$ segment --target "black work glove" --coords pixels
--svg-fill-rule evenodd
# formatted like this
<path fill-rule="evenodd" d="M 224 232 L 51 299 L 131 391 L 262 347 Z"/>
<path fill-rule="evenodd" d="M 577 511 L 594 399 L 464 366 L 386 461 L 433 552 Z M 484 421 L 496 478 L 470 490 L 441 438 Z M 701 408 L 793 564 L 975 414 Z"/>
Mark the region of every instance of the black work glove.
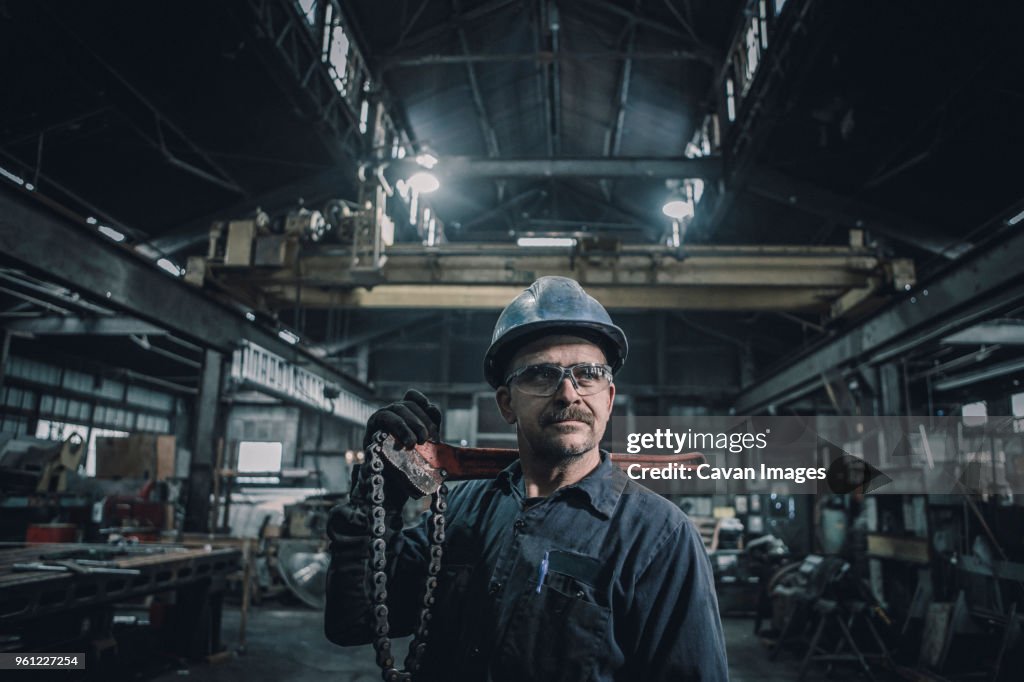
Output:
<path fill-rule="evenodd" d="M 398 447 L 408 449 L 429 439 L 438 439 L 442 415 L 439 408 L 418 391 L 409 389 L 402 400 L 392 403 L 373 413 L 368 421 L 363 442 L 364 451 L 368 448 L 376 432 L 381 431 L 394 437 Z M 385 462 L 384 472 L 385 488 L 385 508 L 389 511 L 400 511 L 413 491 L 403 478 L 389 463 Z M 370 478 L 372 474 L 367 463 L 357 467 L 353 473 L 353 498 L 368 500 L 370 495 Z"/>
<path fill-rule="evenodd" d="M 363 441 L 364 451 L 368 447 L 377 431 L 382 431 L 394 437 L 398 446 L 408 449 L 429 439 L 438 439 L 442 415 L 439 408 L 418 391 L 409 389 L 402 400 L 392 403 L 373 413 L 368 421 Z"/>

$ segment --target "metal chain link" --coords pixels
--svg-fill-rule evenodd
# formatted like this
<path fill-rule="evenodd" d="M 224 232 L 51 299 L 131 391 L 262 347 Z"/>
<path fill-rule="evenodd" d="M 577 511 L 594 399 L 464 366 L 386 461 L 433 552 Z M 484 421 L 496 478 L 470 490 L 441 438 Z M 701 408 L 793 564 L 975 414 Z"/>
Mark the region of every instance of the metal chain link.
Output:
<path fill-rule="evenodd" d="M 405 661 L 405 670 L 396 669 L 390 641 L 387 602 L 386 544 L 385 540 L 384 477 L 383 445 L 388 435 L 377 432 L 367 450 L 371 489 L 370 493 L 371 509 L 369 523 L 371 536 L 370 553 L 373 587 L 374 639 L 373 643 L 376 653 L 376 660 L 382 671 L 382 679 L 386 682 L 411 682 L 414 674 L 420 669 L 429 633 L 428 629 L 441 562 L 445 537 L 445 521 L 447 486 L 442 483 L 432 496 L 431 515 L 428 526 L 430 559 L 418 624 Z M 442 469 L 439 473 L 443 479 L 448 473 Z"/>

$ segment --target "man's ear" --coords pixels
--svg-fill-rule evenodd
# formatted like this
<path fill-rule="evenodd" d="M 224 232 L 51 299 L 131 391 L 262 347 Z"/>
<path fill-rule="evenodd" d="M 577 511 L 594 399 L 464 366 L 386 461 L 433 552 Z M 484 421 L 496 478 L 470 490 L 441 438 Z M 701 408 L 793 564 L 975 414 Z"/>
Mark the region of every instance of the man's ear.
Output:
<path fill-rule="evenodd" d="M 614 399 L 616 392 L 616 388 L 613 382 L 609 387 L 609 400 L 608 407 L 610 412 L 614 404 Z"/>
<path fill-rule="evenodd" d="M 507 386 L 501 386 L 496 390 L 495 399 L 500 412 L 504 420 L 510 424 L 515 424 L 517 419 L 511 405 L 511 393 Z"/>

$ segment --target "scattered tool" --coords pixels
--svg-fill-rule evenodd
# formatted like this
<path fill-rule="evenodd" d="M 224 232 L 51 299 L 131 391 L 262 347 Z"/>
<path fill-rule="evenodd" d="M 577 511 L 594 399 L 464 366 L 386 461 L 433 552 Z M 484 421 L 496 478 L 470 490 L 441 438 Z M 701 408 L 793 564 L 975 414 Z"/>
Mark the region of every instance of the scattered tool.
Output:
<path fill-rule="evenodd" d="M 84 565 L 75 561 L 57 561 L 55 562 L 40 562 L 18 563 L 13 564 L 12 570 L 16 572 L 44 571 L 49 572 L 70 572 L 80 574 L 107 574 L 136 576 L 141 574 L 140 570 L 136 569 L 116 568 L 108 566 Z M 107 562 L 90 562 L 90 564 L 99 563 L 109 563 Z"/>

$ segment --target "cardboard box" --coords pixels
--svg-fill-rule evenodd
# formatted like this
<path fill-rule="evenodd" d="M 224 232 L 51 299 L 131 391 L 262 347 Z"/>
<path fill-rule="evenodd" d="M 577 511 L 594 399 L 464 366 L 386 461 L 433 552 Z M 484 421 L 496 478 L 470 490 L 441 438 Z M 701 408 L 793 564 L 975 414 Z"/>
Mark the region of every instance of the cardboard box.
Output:
<path fill-rule="evenodd" d="M 298 249 L 298 240 L 291 235 L 269 235 L 261 236 L 256 239 L 254 265 L 259 266 L 270 266 L 281 267 L 293 265 Z"/>
<path fill-rule="evenodd" d="M 227 242 L 224 259 L 224 266 L 250 266 L 252 262 L 253 243 L 257 232 L 256 220 L 229 221 Z"/>
<path fill-rule="evenodd" d="M 204 283 L 207 272 L 207 259 L 201 256 L 189 256 L 187 260 L 185 281 L 193 286 L 202 287 Z"/>
<path fill-rule="evenodd" d="M 97 437 L 96 442 L 96 478 L 152 478 L 159 480 L 175 476 L 176 438 L 172 435 L 144 433 L 139 433 L 124 437 Z"/>

